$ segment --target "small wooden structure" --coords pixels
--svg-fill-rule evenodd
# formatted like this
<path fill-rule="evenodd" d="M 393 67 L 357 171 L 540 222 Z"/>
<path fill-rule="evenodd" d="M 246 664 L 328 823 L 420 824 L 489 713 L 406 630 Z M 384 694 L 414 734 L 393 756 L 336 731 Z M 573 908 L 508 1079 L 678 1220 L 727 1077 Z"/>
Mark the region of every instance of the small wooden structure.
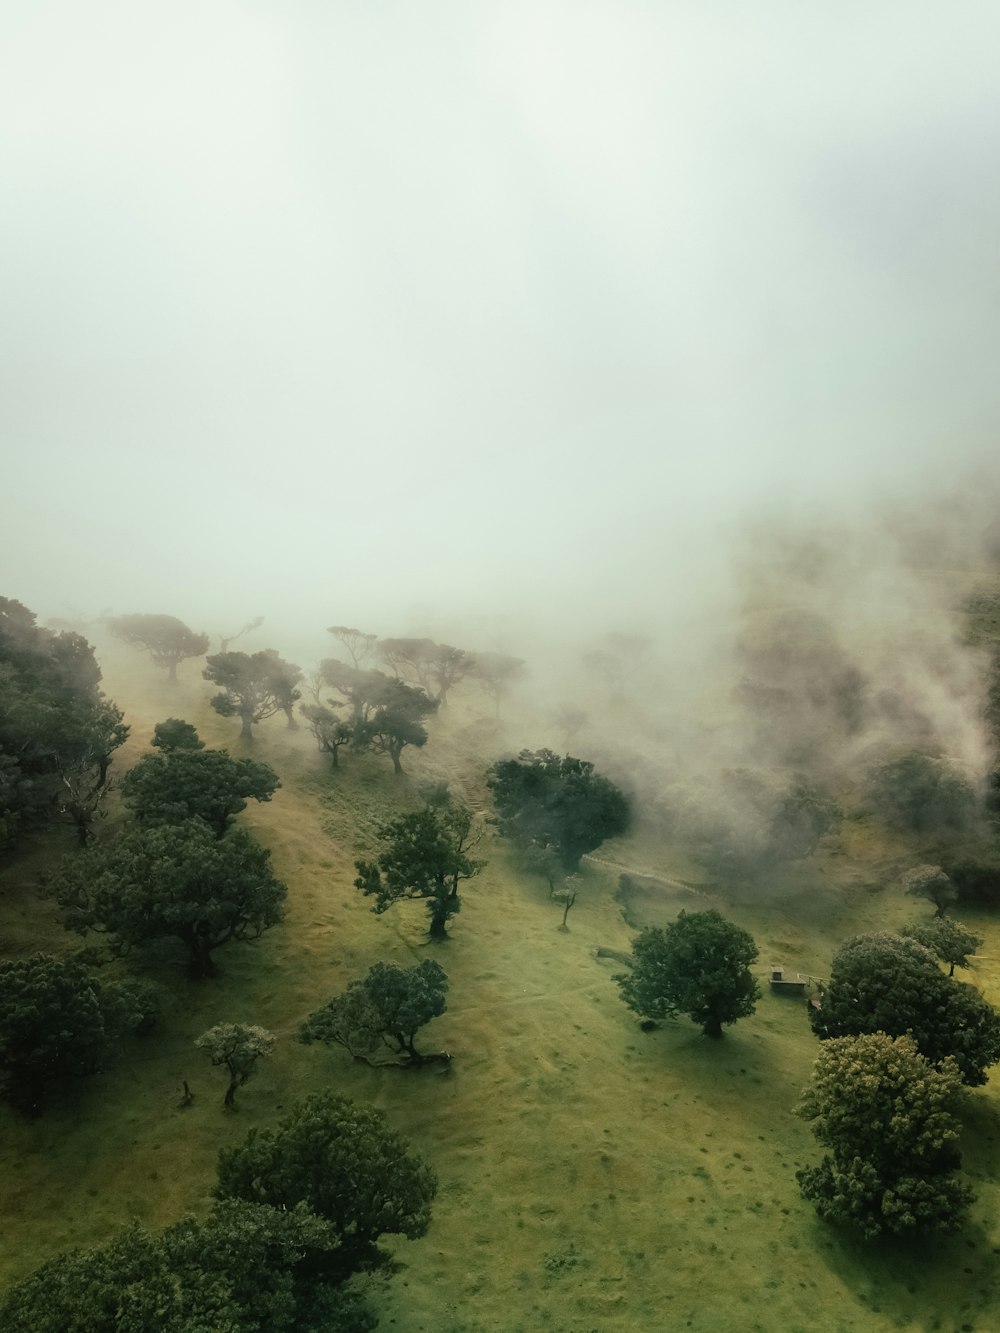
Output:
<path fill-rule="evenodd" d="M 783 968 L 773 968 L 770 975 L 770 986 L 772 991 L 780 994 L 800 996 L 805 995 L 806 988 L 810 983 L 810 979 L 798 973 L 786 976 Z"/>

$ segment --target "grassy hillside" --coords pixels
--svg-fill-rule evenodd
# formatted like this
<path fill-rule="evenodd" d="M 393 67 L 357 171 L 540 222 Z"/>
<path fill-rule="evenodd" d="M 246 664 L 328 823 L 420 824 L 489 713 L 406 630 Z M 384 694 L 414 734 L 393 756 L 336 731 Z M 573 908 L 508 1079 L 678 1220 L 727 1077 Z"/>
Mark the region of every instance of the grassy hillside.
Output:
<path fill-rule="evenodd" d="M 14 1280 L 63 1247 L 101 1242 L 133 1216 L 154 1227 L 207 1208 L 218 1149 L 277 1119 L 298 1097 L 328 1087 L 381 1107 L 439 1172 L 440 1189 L 429 1234 L 397 1248 L 402 1270 L 389 1281 L 372 1280 L 370 1297 L 385 1327 L 404 1333 L 479 1333 L 486 1330 L 761 1330 L 987 1330 L 996 1327 L 1000 1249 L 995 1143 L 1000 1133 L 1000 1097 L 993 1086 L 969 1093 L 964 1165 L 980 1196 L 963 1235 L 927 1246 L 863 1245 L 820 1224 L 799 1195 L 793 1172 L 818 1156 L 807 1126 L 791 1113 L 817 1052 L 801 1003 L 763 993 L 756 1015 L 710 1043 L 685 1019 L 644 1035 L 611 979 L 621 965 L 595 956 L 599 947 L 628 950 L 633 926 L 666 922 L 682 907 L 716 906 L 755 935 L 762 978 L 773 964 L 820 976 L 843 937 L 930 912 L 882 884 L 886 848 L 857 824 L 834 845 L 761 889 L 726 898 L 695 883 L 670 847 L 647 836 L 606 846 L 586 867 L 566 934 L 541 882 L 523 876 L 498 840 L 488 840 L 486 871 L 467 887 L 447 945 L 427 946 L 422 908 L 404 904 L 377 918 L 352 885 L 354 856 L 368 849 L 376 820 L 415 801 L 415 783 L 444 776 L 477 808 L 485 804 L 481 770 L 505 745 L 523 743 L 457 701 L 423 752 L 404 756 L 409 778 L 395 780 L 387 760 L 348 757 L 334 774 L 304 733 L 288 733 L 281 718 L 264 725 L 253 753 L 277 767 L 284 785 L 272 801 L 240 816 L 272 850 L 276 871 L 290 886 L 287 921 L 253 944 L 219 950 L 220 977 L 200 984 L 187 980 L 180 953 L 167 946 L 140 965 L 171 997 L 159 1030 L 131 1045 L 116 1070 L 72 1089 L 32 1123 L 0 1107 L 1 1281 Z M 451 1069 L 374 1070 L 340 1051 L 300 1045 L 295 1030 L 308 1012 L 380 959 L 408 965 L 432 951 L 450 976 L 449 1011 L 426 1031 L 427 1046 L 452 1052 Z M 138 756 L 154 722 L 173 713 L 196 723 L 207 741 L 236 748 L 237 725 L 209 714 L 194 671 L 172 692 L 152 674 L 128 675 L 124 658 L 109 662 L 106 684 L 134 727 L 126 763 Z M 33 886 L 54 853 L 51 844 L 27 851 L 5 867 L 0 932 L 5 953 L 75 945 Z M 280 1036 L 275 1053 L 239 1096 L 236 1115 L 222 1111 L 225 1080 L 192 1045 L 199 1033 L 222 1019 L 263 1024 Z M 1000 925 L 962 913 L 987 938 L 970 976 L 992 1002 L 1000 1004 Z M 622 903 L 615 897 L 620 869 L 649 873 L 662 882 Z M 183 1079 L 195 1092 L 193 1105 L 180 1108 Z"/>

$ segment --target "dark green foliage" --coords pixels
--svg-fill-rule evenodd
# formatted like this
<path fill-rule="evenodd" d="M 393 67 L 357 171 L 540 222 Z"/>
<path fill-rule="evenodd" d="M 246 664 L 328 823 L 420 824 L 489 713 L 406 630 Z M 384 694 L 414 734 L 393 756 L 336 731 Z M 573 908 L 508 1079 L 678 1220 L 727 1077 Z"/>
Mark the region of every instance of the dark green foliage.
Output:
<path fill-rule="evenodd" d="M 320 751 L 331 754 L 332 768 L 339 767 L 339 750 L 344 746 L 352 743 L 354 739 L 354 728 L 337 714 L 332 707 L 320 703 L 300 705 L 300 711 L 307 720 L 311 732 L 315 738 Z"/>
<path fill-rule="evenodd" d="M 932 952 L 942 961 L 949 964 L 951 977 L 956 966 L 968 967 L 968 956 L 976 951 L 983 943 L 983 939 L 954 919 L 936 918 L 930 921 L 915 923 L 902 927 L 899 934 L 914 939 Z"/>
<path fill-rule="evenodd" d="M 859 1228 L 868 1240 L 885 1232 L 907 1235 L 957 1230 L 973 1198 L 971 1190 L 953 1177 L 961 1162 L 957 1146 L 960 1128 L 953 1111 L 961 1094 L 960 1074 L 950 1059 L 935 1070 L 922 1056 L 911 1038 L 877 1034 L 832 1040 L 825 1045 L 814 1069 L 813 1084 L 804 1093 L 799 1113 L 811 1121 L 819 1143 L 832 1150 L 819 1165 L 796 1172 L 804 1196 L 815 1202 L 821 1218 Z"/>
<path fill-rule="evenodd" d="M 975 989 L 943 974 L 933 953 L 915 940 L 885 931 L 851 938 L 839 949 L 832 962 L 830 978 L 822 997 L 822 1007 L 810 1011 L 811 1026 L 821 1040 L 882 1032 L 890 1036 L 912 1035 L 921 1054 L 936 1067 L 952 1056 L 966 1085 L 980 1085 L 987 1081 L 986 1069 L 1000 1061 L 1000 1015 Z"/>
<path fill-rule="evenodd" d="M 901 883 L 907 895 L 926 899 L 934 904 L 936 917 L 943 918 L 946 911 L 958 898 L 958 891 L 949 877 L 940 866 L 926 864 L 914 867 L 901 877 Z"/>
<path fill-rule="evenodd" d="M 302 1207 L 285 1210 L 239 1201 L 219 1202 L 204 1223 L 189 1218 L 156 1235 L 133 1223 L 108 1244 L 87 1252 L 76 1250 L 53 1259 L 7 1293 L 0 1307 L 0 1329 L 30 1333 L 208 1333 L 369 1333 L 376 1322 L 356 1295 L 323 1282 L 316 1274 L 339 1241 L 328 1225 Z"/>
<path fill-rule="evenodd" d="M 61 815 L 75 824 L 81 844 L 86 841 L 107 791 L 112 754 L 129 735 L 120 712 L 99 690 L 100 674 L 90 644 L 73 632 L 55 633 L 37 626 L 35 615 L 16 601 L 0 597 L 0 848 L 12 842 L 20 824 Z"/>
<path fill-rule="evenodd" d="M 354 1055 L 368 1059 L 380 1045 L 388 1046 L 392 1053 L 418 1065 L 424 1058 L 414 1045 L 417 1031 L 446 1008 L 447 976 L 438 963 L 425 959 L 419 965 L 406 969 L 383 963 L 374 964 L 363 979 L 352 982 L 344 993 L 309 1015 L 299 1031 L 305 1043 L 317 1041 L 342 1045 Z"/>
<path fill-rule="evenodd" d="M 274 1035 L 259 1026 L 227 1022 L 215 1025 L 196 1040 L 195 1045 L 200 1049 L 205 1050 L 214 1066 L 224 1066 L 229 1074 L 230 1080 L 223 1104 L 230 1109 L 234 1106 L 235 1092 L 249 1081 L 256 1069 L 257 1061 L 273 1051 Z"/>
<path fill-rule="evenodd" d="M 240 716 L 242 724 L 241 735 L 246 740 L 253 740 L 253 726 L 282 710 L 293 723 L 293 708 L 300 695 L 297 685 L 303 675 L 299 668 L 282 660 L 274 649 L 251 654 L 235 651 L 208 656 L 204 678 L 220 686 L 222 691 L 211 698 L 211 705 L 221 716 Z"/>
<path fill-rule="evenodd" d="M 195 727 L 182 719 L 170 718 L 155 725 L 151 745 L 165 753 L 180 750 L 204 750 L 204 742 L 199 738 Z"/>
<path fill-rule="evenodd" d="M 234 827 L 220 840 L 203 820 L 191 819 L 182 824 L 135 828 L 122 833 L 114 842 L 96 847 L 65 863 L 50 889 L 62 909 L 66 926 L 83 934 L 92 931 L 109 934 L 118 954 L 162 938 L 175 937 L 187 946 L 195 975 L 210 975 L 214 970 L 212 952 L 230 940 L 255 938 L 282 919 L 286 887 L 273 876 L 267 851 L 242 830 Z"/>
<path fill-rule="evenodd" d="M 375 710 L 379 705 L 392 678 L 379 670 L 363 668 L 356 663 L 349 664 L 336 659 L 325 659 L 320 663 L 319 674 L 324 684 L 341 694 L 350 707 L 356 738 L 355 743 L 360 749 L 366 742 L 365 728 Z"/>
<path fill-rule="evenodd" d="M 722 1027 L 754 1013 L 758 987 L 748 968 L 759 957 L 756 945 L 749 933 L 723 918 L 716 909 L 695 913 L 681 912 L 676 921 L 664 928 L 644 928 L 633 945 L 634 966 L 629 973 L 616 976 L 626 1004 L 644 1018 L 661 1019 L 683 1013 L 702 1026 L 706 1036 L 722 1037 Z"/>
<path fill-rule="evenodd" d="M 978 803 L 974 790 L 964 776 L 945 760 L 914 750 L 878 766 L 869 774 L 867 788 L 873 808 L 892 827 L 902 832 L 936 836 L 952 836 L 964 833 L 973 826 L 978 812 Z"/>
<path fill-rule="evenodd" d="M 5 1077 L 5 1094 L 12 1103 L 26 1110 L 38 1111 L 49 1083 L 59 1078 L 91 1075 L 103 1070 L 112 1058 L 121 1034 L 144 1027 L 150 1017 L 153 1004 L 151 989 L 136 982 L 102 983 L 79 959 L 39 953 L 22 960 L 0 962 L 0 1065 Z"/>
<path fill-rule="evenodd" d="M 322 1276 L 337 1285 L 354 1274 L 386 1267 L 391 1259 L 377 1244 L 384 1234 L 401 1234 L 413 1240 L 425 1234 L 437 1185 L 433 1172 L 408 1149 L 407 1141 L 387 1128 L 383 1112 L 356 1105 L 349 1100 L 329 1093 L 311 1097 L 296 1106 L 275 1130 L 252 1131 L 243 1145 L 221 1152 L 216 1195 L 290 1210 L 301 1204 L 330 1225 L 337 1246 L 322 1259 Z"/>
<path fill-rule="evenodd" d="M 195 633 L 178 618 L 167 615 L 133 614 L 111 618 L 107 621 L 108 627 L 115 636 L 146 651 L 157 665 L 167 668 L 170 681 L 175 681 L 178 664 L 184 660 L 204 655 L 209 647 L 209 635 L 202 633 Z"/>
<path fill-rule="evenodd" d="M 459 883 L 478 874 L 485 862 L 471 859 L 468 853 L 475 842 L 472 814 L 466 807 L 448 798 L 447 803 L 404 814 L 380 827 L 379 836 L 384 848 L 374 861 L 359 860 L 355 863 L 359 874 L 353 883 L 366 895 L 375 895 L 374 911 L 381 914 L 400 899 L 422 899 L 427 901 L 430 917 L 429 932 L 430 938 L 445 939 L 448 919 L 460 910 Z"/>
<path fill-rule="evenodd" d="M 493 794 L 501 833 L 523 850 L 531 846 L 554 849 L 567 872 L 576 872 L 582 856 L 597 849 L 605 839 L 625 833 L 630 825 L 630 808 L 626 796 L 609 780 L 595 773 L 593 764 L 570 756 L 562 758 L 546 749 L 535 752 L 523 750 L 516 759 L 498 761 L 490 769 L 487 784 Z"/>
<path fill-rule="evenodd" d="M 360 734 L 376 749 L 391 756 L 395 774 L 402 774 L 401 756 L 403 749 L 409 746 L 420 748 L 427 742 L 428 734 L 422 720 L 436 711 L 439 705 L 421 689 L 397 680 L 388 680 L 378 696 L 375 707 Z"/>
<path fill-rule="evenodd" d="M 146 754 L 126 775 L 122 783 L 123 799 L 139 822 L 145 825 L 177 824 L 194 817 L 202 818 L 220 838 L 224 834 L 232 818 L 245 808 L 247 800 L 268 801 L 281 784 L 273 770 L 266 764 L 247 759 L 234 759 L 226 751 L 174 747 L 161 754 Z"/>

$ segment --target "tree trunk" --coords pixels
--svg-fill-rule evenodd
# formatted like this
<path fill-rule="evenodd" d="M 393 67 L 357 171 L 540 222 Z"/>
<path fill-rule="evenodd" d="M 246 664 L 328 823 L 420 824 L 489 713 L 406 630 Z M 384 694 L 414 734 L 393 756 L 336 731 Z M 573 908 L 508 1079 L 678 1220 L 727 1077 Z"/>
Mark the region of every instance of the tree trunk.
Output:
<path fill-rule="evenodd" d="M 389 750 L 393 763 L 395 775 L 403 775 L 404 771 L 402 768 L 400 760 L 401 748 L 390 746 Z"/>
<path fill-rule="evenodd" d="M 294 716 L 293 707 L 294 706 L 290 705 L 282 710 L 286 713 L 288 729 L 298 729 L 298 724 Z"/>
<path fill-rule="evenodd" d="M 446 906 L 438 902 L 433 909 L 428 930 L 429 938 L 433 940 L 448 940 L 447 927 L 448 914 Z"/>
<path fill-rule="evenodd" d="M 197 979 L 203 979 L 215 975 L 216 969 L 212 956 L 211 948 L 207 946 L 196 936 L 192 934 L 183 937 L 191 953 L 191 975 Z"/>
<path fill-rule="evenodd" d="M 168 666 L 168 681 L 171 683 L 176 683 L 177 677 L 177 666 L 178 664 L 176 659 L 170 659 Z"/>
<path fill-rule="evenodd" d="M 225 1108 L 232 1110 L 234 1107 L 235 1092 L 238 1085 L 236 1078 L 232 1076 L 225 1096 L 224 1103 Z"/>
<path fill-rule="evenodd" d="M 241 738 L 250 741 L 254 739 L 252 727 L 253 725 L 253 719 L 251 714 L 245 713 L 240 715 L 242 720 Z"/>
<path fill-rule="evenodd" d="M 715 1039 L 721 1038 L 723 1035 L 722 1025 L 719 1019 L 715 1017 L 710 1017 L 703 1026 L 703 1031 L 706 1036 Z"/>

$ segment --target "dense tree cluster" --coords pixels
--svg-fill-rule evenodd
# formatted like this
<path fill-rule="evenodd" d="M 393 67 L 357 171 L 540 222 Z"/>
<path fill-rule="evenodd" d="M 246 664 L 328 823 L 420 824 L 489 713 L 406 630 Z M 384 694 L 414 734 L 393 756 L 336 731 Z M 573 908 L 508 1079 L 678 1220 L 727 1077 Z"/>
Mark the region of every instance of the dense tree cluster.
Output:
<path fill-rule="evenodd" d="M 209 656 L 202 676 L 220 687 L 220 691 L 209 700 L 214 710 L 224 717 L 238 716 L 241 720 L 241 737 L 250 742 L 253 738 L 255 725 L 279 712 L 285 713 L 289 727 L 295 727 L 294 706 L 302 695 L 298 687 L 302 679 L 300 667 L 283 660 L 275 650 L 265 650 L 254 654 L 232 651 Z"/>
<path fill-rule="evenodd" d="M 37 625 L 35 614 L 13 599 L 0 598 L 0 849 L 14 841 L 21 826 L 61 815 L 75 826 L 81 843 L 86 842 L 109 789 L 111 758 L 129 735 L 120 710 L 104 696 L 99 687 L 101 676 L 91 645 L 76 632 L 53 632 Z"/>

